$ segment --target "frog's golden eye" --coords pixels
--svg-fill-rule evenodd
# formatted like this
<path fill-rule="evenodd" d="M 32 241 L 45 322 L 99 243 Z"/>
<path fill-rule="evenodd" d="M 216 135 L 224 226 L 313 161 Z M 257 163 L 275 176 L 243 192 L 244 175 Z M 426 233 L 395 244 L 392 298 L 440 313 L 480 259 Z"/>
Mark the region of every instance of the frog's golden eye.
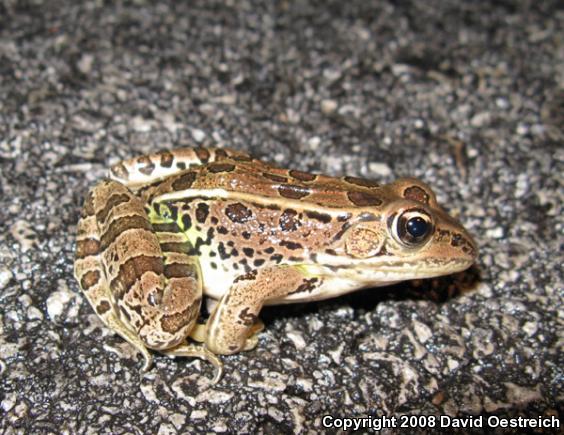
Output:
<path fill-rule="evenodd" d="M 395 215 L 391 223 L 390 230 L 393 236 L 398 242 L 407 247 L 416 247 L 421 246 L 428 241 L 434 230 L 432 219 L 425 211 L 418 209 L 411 209 Z"/>

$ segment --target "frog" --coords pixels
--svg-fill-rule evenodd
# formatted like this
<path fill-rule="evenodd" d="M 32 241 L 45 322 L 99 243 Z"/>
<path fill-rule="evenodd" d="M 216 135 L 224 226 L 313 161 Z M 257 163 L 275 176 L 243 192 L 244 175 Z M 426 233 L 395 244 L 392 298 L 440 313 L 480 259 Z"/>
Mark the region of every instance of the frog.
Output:
<path fill-rule="evenodd" d="M 223 367 L 220 357 L 254 349 L 264 327 L 259 317 L 262 306 L 319 301 L 362 289 L 391 285 L 406 280 L 430 278 L 463 271 L 475 262 L 479 249 L 469 232 L 437 203 L 436 195 L 426 183 L 414 178 L 400 178 L 388 184 L 353 176 L 335 177 L 279 167 L 234 149 L 191 147 L 157 152 L 121 161 L 111 166 L 107 176 L 87 192 L 77 228 L 74 274 L 81 290 L 101 321 L 135 348 L 144 358 L 143 371 L 149 370 L 152 364 L 151 350 L 173 357 L 197 357 L 208 361 L 215 367 L 214 384 L 222 377 Z M 204 296 L 217 303 L 203 322 L 201 309 Z"/>

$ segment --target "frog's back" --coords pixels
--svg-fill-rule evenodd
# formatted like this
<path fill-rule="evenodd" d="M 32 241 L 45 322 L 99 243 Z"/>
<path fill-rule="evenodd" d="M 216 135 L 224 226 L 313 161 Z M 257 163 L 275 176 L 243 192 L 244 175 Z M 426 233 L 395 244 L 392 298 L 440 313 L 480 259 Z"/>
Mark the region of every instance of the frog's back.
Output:
<path fill-rule="evenodd" d="M 342 210 L 348 208 L 356 210 L 360 207 L 377 208 L 382 206 L 389 200 L 390 192 L 387 187 L 374 181 L 352 177 L 334 177 L 278 168 L 255 159 L 244 161 L 229 158 L 218 162 L 214 162 L 192 167 L 178 174 L 142 188 L 139 193 L 148 200 L 165 195 L 174 196 L 208 195 L 215 196 L 222 190 L 224 196 L 232 198 L 238 197 L 266 199 L 274 203 L 286 203 L 298 202 L 303 205 L 311 204 L 317 207 L 324 207 Z"/>

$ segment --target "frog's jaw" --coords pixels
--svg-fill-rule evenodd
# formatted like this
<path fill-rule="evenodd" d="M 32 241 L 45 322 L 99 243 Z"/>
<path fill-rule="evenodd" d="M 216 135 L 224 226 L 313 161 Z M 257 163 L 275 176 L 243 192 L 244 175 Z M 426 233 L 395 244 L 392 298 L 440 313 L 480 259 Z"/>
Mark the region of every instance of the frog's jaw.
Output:
<path fill-rule="evenodd" d="M 357 283 L 357 288 L 373 286 L 376 287 L 407 280 L 429 278 L 455 273 L 465 270 L 473 264 L 473 260 L 462 260 L 444 259 L 446 260 L 421 261 L 423 260 L 405 261 L 400 260 L 393 261 L 382 260 L 377 263 L 373 261 L 362 263 L 358 262 L 353 265 L 325 265 L 321 264 L 305 266 L 300 267 L 309 276 L 315 276 L 324 278 L 337 277 L 343 280 Z"/>
<path fill-rule="evenodd" d="M 412 263 L 380 264 L 377 268 L 373 263 L 364 267 L 345 265 L 335 266 L 316 264 L 295 266 L 306 276 L 319 278 L 321 285 L 308 293 L 294 293 L 278 299 L 268 301 L 265 305 L 270 305 L 317 301 L 336 297 L 362 289 L 381 287 L 395 284 L 406 280 L 430 278 L 461 271 L 469 267 L 472 263 L 470 260 L 453 263 L 441 263 L 433 264 Z"/>

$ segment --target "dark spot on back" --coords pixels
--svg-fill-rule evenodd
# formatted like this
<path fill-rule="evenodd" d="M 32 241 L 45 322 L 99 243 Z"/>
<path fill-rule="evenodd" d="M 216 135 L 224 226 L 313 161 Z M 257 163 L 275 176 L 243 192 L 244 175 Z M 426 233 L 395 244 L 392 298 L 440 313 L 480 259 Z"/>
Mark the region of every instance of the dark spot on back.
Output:
<path fill-rule="evenodd" d="M 235 169 L 235 165 L 227 163 L 210 163 L 212 164 L 208 164 L 207 168 L 210 173 L 230 172 L 234 170 Z"/>
<path fill-rule="evenodd" d="M 154 171 L 155 167 L 154 163 L 151 160 L 148 156 L 142 156 L 137 159 L 137 164 L 139 165 L 138 170 L 140 172 L 148 176 Z"/>
<path fill-rule="evenodd" d="M 160 153 L 160 158 L 161 156 L 160 163 L 161 167 L 170 168 L 172 165 L 174 158 L 173 154 L 167 151 L 163 151 L 165 152 Z"/>
<path fill-rule="evenodd" d="M 196 173 L 191 171 L 183 174 L 174 180 L 172 184 L 173 189 L 178 190 L 185 190 L 190 188 L 196 179 Z"/>
<path fill-rule="evenodd" d="M 226 151 L 222 149 L 216 149 L 215 152 L 216 161 L 218 161 L 224 159 L 228 157 L 228 155 Z M 204 149 L 206 152 L 208 151 Z M 208 156 L 209 158 L 209 154 L 208 152 Z"/>
<path fill-rule="evenodd" d="M 310 189 L 305 187 L 299 186 L 295 186 L 287 184 L 282 184 L 278 187 L 278 191 L 281 196 L 291 199 L 299 199 L 303 198 L 311 193 Z"/>
<path fill-rule="evenodd" d="M 358 191 L 347 192 L 348 199 L 355 205 L 360 206 L 378 206 L 382 205 L 383 201 L 379 196 L 375 194 L 370 192 Z"/>
<path fill-rule="evenodd" d="M 346 176 L 343 179 L 347 182 L 354 185 L 371 188 L 376 188 L 380 186 L 381 185 L 377 182 L 373 180 L 360 178 L 356 177 Z"/>
<path fill-rule="evenodd" d="M 206 164 L 209 161 L 210 155 L 209 151 L 205 148 L 203 148 L 199 147 L 194 150 L 196 154 L 196 155 L 201 162 L 202 164 Z"/>
<path fill-rule="evenodd" d="M 289 173 L 290 176 L 300 181 L 309 182 L 314 181 L 317 177 L 317 175 L 304 172 L 296 170 L 290 170 Z"/>

